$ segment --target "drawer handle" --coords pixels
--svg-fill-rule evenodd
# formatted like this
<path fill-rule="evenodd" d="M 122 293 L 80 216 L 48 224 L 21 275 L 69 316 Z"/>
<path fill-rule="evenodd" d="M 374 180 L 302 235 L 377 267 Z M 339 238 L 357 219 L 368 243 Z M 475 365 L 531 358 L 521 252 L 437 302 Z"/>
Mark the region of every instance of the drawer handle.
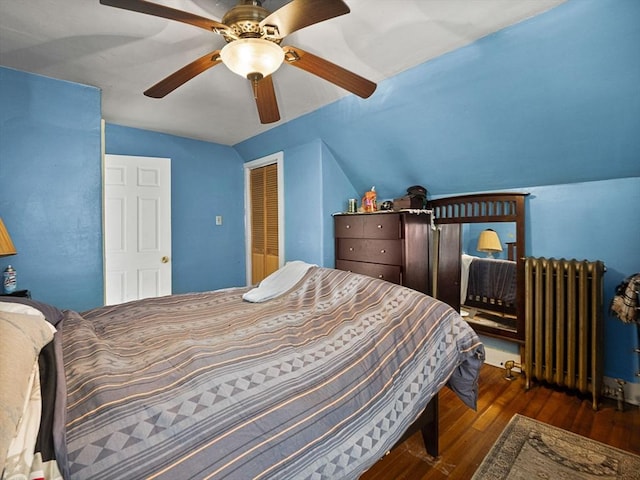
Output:
<path fill-rule="evenodd" d="M 354 251 L 354 248 L 353 247 L 349 247 L 349 251 L 352 252 Z"/>
<path fill-rule="evenodd" d="M 379 252 L 383 254 L 387 252 L 385 251 L 387 250 L 383 249 Z"/>
<path fill-rule="evenodd" d="M 346 225 L 345 228 L 348 229 L 350 228 L 350 225 Z"/>
<path fill-rule="evenodd" d="M 379 275 L 378 276 L 379 279 L 383 279 L 385 277 L 381 274 Z"/>
<path fill-rule="evenodd" d="M 382 229 L 384 227 L 382 225 L 378 224 L 377 227 L 378 229 Z"/>

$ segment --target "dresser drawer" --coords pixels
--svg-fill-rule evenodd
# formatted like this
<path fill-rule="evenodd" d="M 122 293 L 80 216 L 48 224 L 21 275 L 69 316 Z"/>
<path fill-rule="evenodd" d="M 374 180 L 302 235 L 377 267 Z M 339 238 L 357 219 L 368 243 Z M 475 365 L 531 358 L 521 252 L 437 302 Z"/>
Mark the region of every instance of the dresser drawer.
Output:
<path fill-rule="evenodd" d="M 361 217 L 363 222 L 363 238 L 382 239 L 401 239 L 401 226 L 400 215 L 396 214 L 376 214 L 378 215 L 363 216 Z"/>
<path fill-rule="evenodd" d="M 339 260 L 335 263 L 337 269 L 361 274 L 399 284 L 401 284 L 401 270 L 400 266 L 394 265 L 386 265 L 363 262 L 357 262 L 345 260 Z"/>
<path fill-rule="evenodd" d="M 343 215 L 334 217 L 335 237 L 338 238 L 363 238 L 363 225 L 364 223 L 362 215 Z"/>
<path fill-rule="evenodd" d="M 342 213 L 334 214 L 335 258 L 337 268 L 391 281 L 425 293 L 430 293 L 429 259 L 430 243 L 430 216 L 422 212 L 381 212 L 377 213 L 358 213 L 352 214 Z"/>
<path fill-rule="evenodd" d="M 398 240 L 357 239 L 343 238 L 339 238 L 337 244 L 337 258 L 343 260 L 361 261 L 391 265 L 402 265 L 402 242 Z"/>

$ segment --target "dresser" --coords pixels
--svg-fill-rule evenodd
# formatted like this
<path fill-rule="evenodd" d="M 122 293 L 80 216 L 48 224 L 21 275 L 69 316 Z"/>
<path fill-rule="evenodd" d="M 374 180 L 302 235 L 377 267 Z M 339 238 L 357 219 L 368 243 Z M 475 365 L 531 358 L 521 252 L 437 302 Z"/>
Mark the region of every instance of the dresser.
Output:
<path fill-rule="evenodd" d="M 429 259 L 430 213 L 426 211 L 416 213 L 408 212 L 387 212 L 352 214 L 334 214 L 336 268 L 342 270 L 363 274 L 395 283 L 429 294 L 430 290 Z"/>

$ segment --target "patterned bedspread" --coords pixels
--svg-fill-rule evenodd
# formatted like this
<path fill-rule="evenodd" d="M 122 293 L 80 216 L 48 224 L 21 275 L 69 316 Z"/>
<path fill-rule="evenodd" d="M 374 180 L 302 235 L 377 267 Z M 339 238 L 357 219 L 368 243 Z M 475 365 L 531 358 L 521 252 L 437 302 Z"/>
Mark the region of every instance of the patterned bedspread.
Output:
<path fill-rule="evenodd" d="M 314 266 L 288 293 L 262 304 L 242 301 L 243 289 L 163 297 L 96 309 L 82 314 L 67 312 L 61 327 L 62 351 L 67 392 L 64 437 L 55 449 L 66 479 L 132 479 L 153 478 L 176 479 L 355 479 L 388 451 L 441 387 L 447 383 L 473 408 L 477 397 L 477 376 L 483 357 L 483 347 L 472 330 L 447 305 L 412 290 L 364 276 Z"/>

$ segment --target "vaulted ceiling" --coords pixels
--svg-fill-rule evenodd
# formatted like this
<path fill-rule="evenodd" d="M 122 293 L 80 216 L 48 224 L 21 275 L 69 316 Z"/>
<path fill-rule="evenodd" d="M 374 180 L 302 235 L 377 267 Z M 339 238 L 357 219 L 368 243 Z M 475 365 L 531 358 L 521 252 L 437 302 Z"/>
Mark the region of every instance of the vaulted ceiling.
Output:
<path fill-rule="evenodd" d="M 96 0 L 0 0 L 0 65 L 24 71 L 98 87 L 102 90 L 102 112 L 107 122 L 204 140 L 226 145 L 232 145 L 333 102 L 350 93 L 309 73 L 284 64 L 272 75 L 282 120 L 265 126 L 259 121 L 250 83 L 222 66 L 204 72 L 161 99 L 147 98 L 143 91 L 190 62 L 226 44 L 221 36 L 183 23 L 102 5 Z M 407 69 L 472 42 L 491 33 L 547 10 L 565 0 L 345 0 L 352 12 L 299 30 L 288 36 L 283 44 L 294 45 L 378 83 Z M 220 21 L 226 12 L 236 4 L 236 0 L 155 0 L 163 5 Z M 263 0 L 262 6 L 272 12 L 287 4 L 289 0 Z"/>

